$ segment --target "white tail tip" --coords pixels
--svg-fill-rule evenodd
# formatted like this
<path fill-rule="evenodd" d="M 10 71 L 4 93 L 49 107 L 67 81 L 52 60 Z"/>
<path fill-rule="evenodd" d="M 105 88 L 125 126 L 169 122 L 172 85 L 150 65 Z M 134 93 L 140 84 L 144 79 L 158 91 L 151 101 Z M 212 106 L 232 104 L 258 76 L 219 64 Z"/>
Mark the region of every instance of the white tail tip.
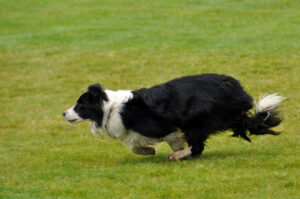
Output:
<path fill-rule="evenodd" d="M 258 103 L 256 105 L 256 110 L 259 112 L 266 112 L 274 110 L 278 108 L 280 108 L 279 107 L 281 103 L 285 98 L 281 96 L 277 95 L 277 93 L 273 93 L 275 94 L 265 95 L 261 96 Z"/>

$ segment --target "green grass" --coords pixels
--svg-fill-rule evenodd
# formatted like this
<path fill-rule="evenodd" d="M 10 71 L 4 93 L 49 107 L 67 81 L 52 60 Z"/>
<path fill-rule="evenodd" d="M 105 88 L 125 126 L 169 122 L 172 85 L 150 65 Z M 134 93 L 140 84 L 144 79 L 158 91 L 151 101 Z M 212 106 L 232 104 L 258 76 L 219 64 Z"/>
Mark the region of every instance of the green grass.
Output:
<path fill-rule="evenodd" d="M 28 198 L 187 198 L 300 198 L 300 157 L 299 121 L 300 115 L 300 2 L 296 0 L 189 0 L 185 1 L 177 0 L 127 0 L 123 1 L 111 0 L 67 0 L 63 1 L 53 0 L 0 0 L 0 186 L 0 197 L 5 199 Z M 288 99 L 283 103 L 282 112 L 286 120 L 276 129 L 283 132 L 280 136 L 270 136 L 252 137 L 252 145 L 240 139 L 232 138 L 226 133 L 211 137 L 202 156 L 191 161 L 169 162 L 166 157 L 172 150 L 165 144 L 160 145 L 156 156 L 139 156 L 133 154 L 119 142 L 102 137 L 95 139 L 90 132 L 87 123 L 69 126 L 60 114 L 75 103 L 76 99 L 91 83 L 99 82 L 107 89 L 133 89 L 150 86 L 180 76 L 205 72 L 225 73 L 239 79 L 247 91 L 257 99 L 261 94 L 278 92 Z"/>

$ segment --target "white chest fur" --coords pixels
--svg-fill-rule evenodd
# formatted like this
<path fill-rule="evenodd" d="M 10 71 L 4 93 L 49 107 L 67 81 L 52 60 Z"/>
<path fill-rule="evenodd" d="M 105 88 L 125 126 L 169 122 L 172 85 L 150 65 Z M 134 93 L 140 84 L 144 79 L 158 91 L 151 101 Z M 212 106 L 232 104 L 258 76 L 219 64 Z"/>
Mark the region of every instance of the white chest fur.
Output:
<path fill-rule="evenodd" d="M 179 139 L 183 138 L 183 133 L 179 131 L 170 134 L 163 138 L 154 138 L 146 137 L 140 134 L 133 131 L 127 130 L 123 125 L 121 117 L 120 112 L 122 108 L 123 104 L 133 97 L 131 91 L 127 91 L 123 90 L 119 91 L 115 91 L 105 90 L 108 97 L 109 101 L 104 103 L 103 108 L 104 113 L 102 125 L 99 129 L 93 121 L 90 125 L 91 130 L 94 135 L 100 134 L 104 134 L 102 129 L 106 129 L 105 135 L 110 138 L 121 140 L 127 147 L 131 149 L 135 147 L 141 147 L 155 144 L 159 142 L 165 141 L 169 142 L 170 141 Z"/>

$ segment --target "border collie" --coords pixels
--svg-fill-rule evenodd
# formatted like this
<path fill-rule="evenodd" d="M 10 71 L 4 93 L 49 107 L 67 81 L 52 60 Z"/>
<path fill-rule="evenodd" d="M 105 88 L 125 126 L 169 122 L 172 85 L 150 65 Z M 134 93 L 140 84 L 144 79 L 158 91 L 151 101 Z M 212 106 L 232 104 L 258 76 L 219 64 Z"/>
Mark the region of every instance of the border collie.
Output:
<path fill-rule="evenodd" d="M 91 121 L 90 127 L 94 135 L 103 134 L 103 129 L 108 137 L 120 140 L 131 149 L 133 153 L 145 155 L 150 155 L 155 154 L 155 149 L 150 146 L 159 142 L 166 141 L 170 146 L 174 152 L 167 157 L 171 160 L 181 160 L 201 154 L 204 149 L 206 139 L 211 135 L 221 131 L 232 130 L 233 136 L 240 137 L 250 142 L 249 135 L 253 134 L 257 135 L 270 134 L 275 135 L 280 134 L 270 129 L 281 123 L 282 119 L 278 113 L 278 109 L 281 102 L 284 98 L 276 94 L 266 95 L 260 98 L 259 102 L 256 104 L 255 113 L 249 112 L 253 107 L 253 100 L 251 96 L 245 92 L 243 88 L 237 80 L 229 76 L 216 74 L 199 74 L 201 75 L 186 76 L 163 83 L 150 88 L 144 88 L 137 90 L 121 90 L 117 91 L 105 90 L 98 84 L 94 84 L 89 86 L 87 91 L 80 96 L 75 105 L 62 114 L 69 123 L 75 123 L 87 120 Z M 186 141 L 188 146 L 185 148 Z"/>

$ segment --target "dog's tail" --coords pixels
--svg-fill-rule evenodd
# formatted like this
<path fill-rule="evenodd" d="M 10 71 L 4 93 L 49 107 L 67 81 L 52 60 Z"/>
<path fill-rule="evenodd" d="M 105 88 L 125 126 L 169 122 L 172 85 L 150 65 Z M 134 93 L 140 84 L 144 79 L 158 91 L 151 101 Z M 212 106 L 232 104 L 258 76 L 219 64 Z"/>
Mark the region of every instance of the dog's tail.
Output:
<path fill-rule="evenodd" d="M 268 134 L 277 135 L 281 133 L 277 132 L 274 131 L 270 129 L 280 124 L 281 123 L 283 119 L 279 114 L 278 108 L 279 108 L 281 103 L 285 98 L 281 96 L 279 96 L 275 93 L 270 95 L 265 95 L 261 97 L 260 98 L 258 103 L 256 103 L 256 109 L 254 114 L 253 115 L 245 114 L 241 122 L 237 127 L 233 128 L 234 134 L 233 136 L 239 136 L 250 142 L 250 140 L 248 136 L 247 135 L 247 130 L 251 133 L 249 134 L 260 135 Z"/>

